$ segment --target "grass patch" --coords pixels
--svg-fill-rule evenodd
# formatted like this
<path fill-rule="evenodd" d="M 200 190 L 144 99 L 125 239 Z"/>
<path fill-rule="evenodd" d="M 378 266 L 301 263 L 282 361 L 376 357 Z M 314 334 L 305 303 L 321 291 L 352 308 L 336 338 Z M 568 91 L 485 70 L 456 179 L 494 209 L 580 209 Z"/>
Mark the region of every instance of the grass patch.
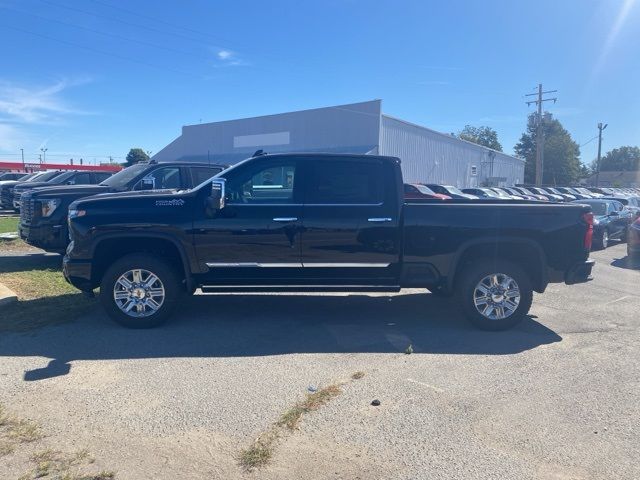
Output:
<path fill-rule="evenodd" d="M 285 411 L 275 423 L 255 440 L 252 445 L 240 452 L 238 462 L 241 467 L 248 471 L 268 465 L 274 454 L 277 440 L 288 433 L 296 430 L 304 415 L 318 409 L 342 393 L 340 384 L 332 384 L 306 396 L 304 399 Z M 364 372 L 359 371 L 351 375 L 352 381 L 364 377 Z"/>
<path fill-rule="evenodd" d="M 8 414 L 2 405 L 0 405 L 0 439 L 6 451 L 16 444 L 21 443 L 28 443 L 33 442 L 42 438 L 41 428 L 35 422 L 15 417 Z"/>
<path fill-rule="evenodd" d="M 19 301 L 3 307 L 0 317 L 0 332 L 22 332 L 46 326 L 54 325 L 71 321 L 91 309 L 95 305 L 96 301 L 83 295 L 76 289 L 65 281 L 60 268 L 61 258 L 57 256 L 47 256 L 39 255 L 25 256 L 0 256 L 0 281 L 16 293 Z"/>
<path fill-rule="evenodd" d="M 339 386 L 334 384 L 317 391 L 311 394 L 307 394 L 306 398 L 292 407 L 282 414 L 276 425 L 281 427 L 285 427 L 290 430 L 296 429 L 303 415 L 319 408 L 341 393 Z"/>
<path fill-rule="evenodd" d="M 18 227 L 19 217 L 0 217 L 0 233 L 12 233 L 18 231 Z"/>

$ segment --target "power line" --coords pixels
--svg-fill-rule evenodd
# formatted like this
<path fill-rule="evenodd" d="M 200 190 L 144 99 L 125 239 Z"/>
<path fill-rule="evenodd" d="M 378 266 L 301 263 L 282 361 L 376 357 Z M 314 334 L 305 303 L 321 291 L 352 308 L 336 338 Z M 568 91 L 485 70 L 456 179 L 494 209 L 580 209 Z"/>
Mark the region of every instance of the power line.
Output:
<path fill-rule="evenodd" d="M 543 95 L 557 92 L 557 90 L 547 91 L 543 91 L 542 84 L 538 84 L 538 92 L 534 94 L 526 94 L 525 97 L 537 96 L 536 100 L 525 101 L 528 106 L 534 104 L 537 106 L 536 125 L 537 129 L 536 138 L 536 156 L 535 183 L 539 188 L 542 184 L 543 176 L 544 154 L 544 137 L 542 107 L 544 102 L 552 101 L 556 104 L 557 97 L 543 99 Z"/>
<path fill-rule="evenodd" d="M 137 64 L 138 65 L 143 65 L 154 68 L 168 71 L 182 75 L 189 76 L 193 76 L 193 74 L 147 62 L 145 61 L 119 55 L 85 46 L 39 33 L 31 31 L 10 25 L 4 25 L 4 27 L 11 29 L 57 42 L 103 55 L 109 56 Z"/>
<path fill-rule="evenodd" d="M 125 37 L 112 33 L 102 31 L 79 25 L 62 21 L 60 20 L 48 18 L 28 12 L 4 6 L 0 6 L 0 8 L 36 18 L 37 18 L 46 22 L 51 22 L 83 30 L 97 34 L 111 37 L 126 41 L 169 51 L 183 55 L 197 55 L 193 52 L 190 52 L 148 42 L 141 40 Z M 206 59 L 203 55 L 198 57 Z"/>

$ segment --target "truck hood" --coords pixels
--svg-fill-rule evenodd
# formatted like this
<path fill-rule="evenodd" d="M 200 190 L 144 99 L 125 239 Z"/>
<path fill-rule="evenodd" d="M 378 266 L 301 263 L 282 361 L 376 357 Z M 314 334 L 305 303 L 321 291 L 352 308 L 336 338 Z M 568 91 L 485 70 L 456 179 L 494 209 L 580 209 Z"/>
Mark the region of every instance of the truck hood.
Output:
<path fill-rule="evenodd" d="M 20 184 L 15 187 L 19 190 L 23 190 L 27 189 L 29 190 L 40 187 L 49 185 L 46 183 L 48 182 L 19 182 Z"/>
<path fill-rule="evenodd" d="M 99 185 L 62 185 L 58 186 L 46 186 L 35 188 L 32 193 L 32 197 L 51 197 L 61 195 L 80 195 L 87 196 L 110 192 L 110 187 Z"/>
<path fill-rule="evenodd" d="M 134 202 L 137 200 L 148 198 L 159 199 L 172 199 L 182 195 L 177 194 L 183 194 L 186 192 L 175 189 L 168 189 L 166 190 L 130 191 L 126 192 L 107 193 L 103 193 L 91 196 L 90 198 L 85 198 L 79 199 L 73 202 L 70 208 L 82 208 L 90 204 L 104 204 L 110 201 L 129 201 Z"/>

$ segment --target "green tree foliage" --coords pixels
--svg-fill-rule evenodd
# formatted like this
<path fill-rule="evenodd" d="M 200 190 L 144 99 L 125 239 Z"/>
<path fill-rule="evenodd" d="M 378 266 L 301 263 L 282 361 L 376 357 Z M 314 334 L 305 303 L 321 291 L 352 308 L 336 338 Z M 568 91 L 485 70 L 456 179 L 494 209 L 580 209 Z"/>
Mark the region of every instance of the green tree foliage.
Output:
<path fill-rule="evenodd" d="M 126 161 L 125 166 L 130 166 L 137 163 L 141 162 L 148 161 L 150 157 L 143 149 L 139 148 L 131 148 L 129 152 L 126 157 Z"/>
<path fill-rule="evenodd" d="M 502 147 L 498 140 L 497 132 L 492 128 L 485 126 L 475 127 L 467 124 L 457 135 L 458 138 L 474 143 L 496 150 L 502 152 Z"/>
<path fill-rule="evenodd" d="M 545 141 L 544 146 L 544 156 L 543 183 L 551 185 L 569 185 L 579 180 L 583 172 L 579 157 L 580 153 L 579 146 L 572 138 L 568 132 L 557 119 L 550 118 L 544 121 L 543 128 Z M 517 156 L 526 160 L 525 169 L 525 183 L 535 183 L 536 135 L 535 117 L 531 114 L 526 132 L 522 134 L 521 139 L 514 149 Z"/>
<path fill-rule="evenodd" d="M 601 159 L 601 164 L 600 171 L 640 171 L 640 148 L 637 146 L 621 146 L 623 147 L 616 148 L 606 153 Z M 596 166 L 594 160 L 594 171 Z"/>

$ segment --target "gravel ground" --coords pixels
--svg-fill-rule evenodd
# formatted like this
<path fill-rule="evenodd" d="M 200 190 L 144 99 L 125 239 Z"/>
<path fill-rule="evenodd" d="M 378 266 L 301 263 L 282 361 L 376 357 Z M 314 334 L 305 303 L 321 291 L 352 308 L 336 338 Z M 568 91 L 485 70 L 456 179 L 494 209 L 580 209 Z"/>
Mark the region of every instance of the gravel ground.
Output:
<path fill-rule="evenodd" d="M 221 295 L 193 297 L 170 325 L 151 331 L 129 331 L 113 324 L 100 312 L 70 324 L 29 334 L 0 337 L 0 402 L 19 415 L 39 421 L 47 435 L 42 443 L 68 449 L 86 448 L 120 479 L 322 479 L 326 478 L 399 479 L 640 479 L 640 375 L 638 271 L 627 264 L 623 244 L 592 254 L 597 261 L 594 282 L 576 286 L 552 285 L 544 295 L 536 295 L 530 318 L 511 331 L 497 333 L 479 332 L 468 325 L 450 303 L 415 289 L 393 295 Z M 305 394 L 309 385 L 321 386 L 343 380 L 361 369 L 366 377 L 343 385 L 343 393 L 320 410 L 305 416 L 298 431 L 280 440 L 271 466 L 247 474 L 237 466 L 237 454 Z M 15 456 L 0 457 L 0 478 L 18 478 L 23 466 Z M 379 407 L 369 406 L 374 397 L 382 401 Z M 411 343 L 413 355 L 402 353 Z"/>

